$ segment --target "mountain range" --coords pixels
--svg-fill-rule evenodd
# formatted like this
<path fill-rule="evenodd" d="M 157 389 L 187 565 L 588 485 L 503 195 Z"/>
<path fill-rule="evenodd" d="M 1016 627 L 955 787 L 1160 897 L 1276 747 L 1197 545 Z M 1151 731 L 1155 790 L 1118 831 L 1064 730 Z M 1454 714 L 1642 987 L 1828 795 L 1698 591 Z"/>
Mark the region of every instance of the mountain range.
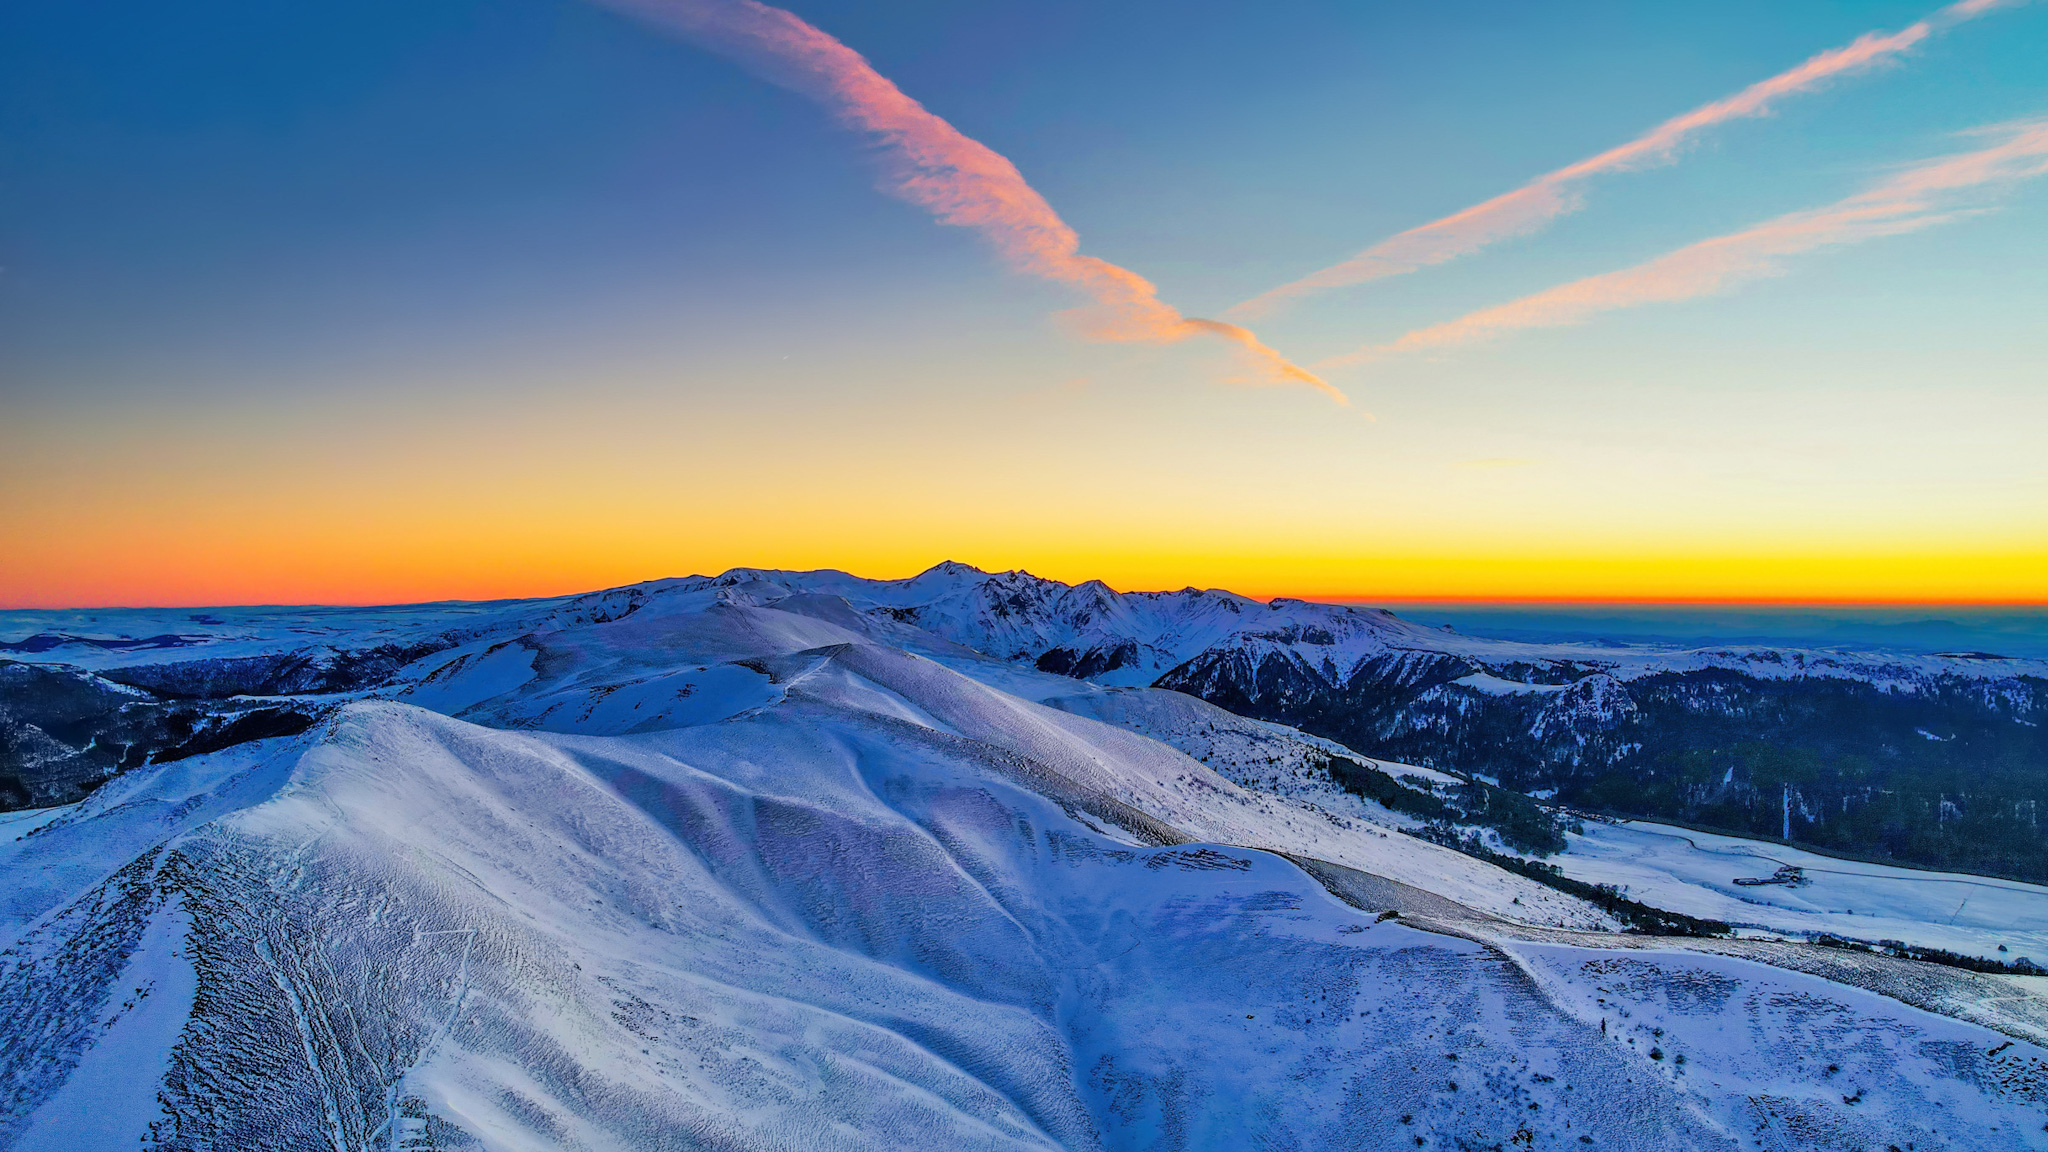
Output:
<path fill-rule="evenodd" d="M 367 608 L 0 613 L 0 735 L 14 811 L 0 819 L 0 1146 L 15 1148 L 1059 1148 L 2048 1148 L 2048 994 L 1994 957 L 2048 925 L 2048 890 L 1938 875 L 1998 909 L 1961 944 L 1948 910 L 1893 908 L 1902 947 L 1850 947 L 1785 927 L 1812 890 L 1714 888 L 1758 925 L 1706 920 L 1573 875 L 1584 849 L 1640 833 L 1560 802 L 1625 772 L 1649 795 L 1687 754 L 1722 772 L 1722 795 L 1769 790 L 1740 740 L 1653 754 L 1647 728 L 1672 710 L 1761 735 L 1835 699 L 1866 702 L 1929 748 L 2009 739 L 2023 770 L 2046 669 L 1977 655 L 1511 644 L 1429 629 L 1378 610 L 1196 591 L 1137 595 L 946 564 L 906 581 L 750 569 L 541 601 Z M 1846 865 L 1860 891 L 1905 891 L 1918 874 Z M 1797 794 L 1803 815 L 1834 802 L 1818 772 Z M 1970 947 L 1977 966 L 1912 958 Z M 1958 792 L 1956 827 L 1985 800 Z"/>

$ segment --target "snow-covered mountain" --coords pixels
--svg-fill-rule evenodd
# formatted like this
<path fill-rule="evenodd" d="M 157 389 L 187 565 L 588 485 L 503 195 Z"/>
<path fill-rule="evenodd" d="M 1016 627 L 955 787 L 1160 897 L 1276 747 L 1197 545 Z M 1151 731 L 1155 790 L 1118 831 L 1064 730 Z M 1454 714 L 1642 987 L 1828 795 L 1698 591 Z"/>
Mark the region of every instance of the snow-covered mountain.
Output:
<path fill-rule="evenodd" d="M 948 562 L 907 580 L 869 581 L 841 573 L 741 570 L 551 600 L 390 608 L 0 614 L 0 733 L 0 804 L 45 804 L 71 799 L 122 767 L 303 730 L 327 703 L 353 695 L 443 691 L 449 653 L 521 676 L 519 639 L 581 624 L 657 615 L 711 593 L 761 602 L 820 596 L 914 651 L 973 653 L 1106 686 L 1161 686 L 1399 761 L 1471 775 L 1587 808 L 1794 838 L 1823 848 L 2048 881 L 2048 844 L 2037 815 L 2048 802 L 2048 664 L 1979 654 L 1910 654 L 1868 651 L 1510 643 L 1426 628 L 1379 610 L 1281 599 L 1263 603 L 1225 592 L 1117 593 L 1096 582 L 1072 586 L 1018 572 L 988 573 Z M 476 701 L 449 699 L 437 706 L 454 713 Z M 547 725 L 545 718 L 503 716 L 501 721 Z"/>
<path fill-rule="evenodd" d="M 1217 593 L 1128 598 L 1084 586 L 1033 599 L 1027 577 L 984 577 L 953 567 L 895 583 L 824 574 L 738 572 L 537 603 L 396 610 L 98 614 L 6 620 L 18 659 L 41 675 L 113 693 L 76 706 L 80 728 L 139 709 L 194 718 L 184 741 L 129 765 L 75 804 L 13 814 L 0 832 L 0 1147 L 236 1149 L 1063 1148 L 2048 1148 L 2048 1001 L 2035 982 L 1791 942 L 1623 936 L 1604 907 L 1411 834 L 1415 820 L 1327 783 L 1331 757 L 1426 791 L 1463 784 L 1162 689 L 1091 682 L 1040 667 L 1044 654 L 1144 629 L 1144 662 L 1248 646 L 1390 652 L 1426 631 L 1366 610 L 1256 605 Z M 301 730 L 228 743 L 232 726 L 257 709 L 304 718 Z"/>
<path fill-rule="evenodd" d="M 959 565 L 942 565 L 909 581 L 865 582 L 833 574 L 734 572 L 712 580 L 780 588 L 830 587 L 854 604 L 979 651 L 1105 685 L 1153 685 L 1194 695 L 1242 715 L 1283 723 L 1397 760 L 1486 776 L 1519 791 L 1538 792 L 1587 808 L 1691 821 L 1755 834 L 1782 835 L 1826 849 L 2048 882 L 2048 839 L 2039 817 L 2048 804 L 2048 662 L 1995 655 L 1774 647 L 1518 643 L 1430 629 L 1377 609 L 1280 599 L 1264 603 L 1218 590 L 1118 594 L 1095 582 L 1071 586 L 1018 572 L 987 574 Z"/>
<path fill-rule="evenodd" d="M 717 576 L 654 581 L 598 593 L 547 600 L 361 608 L 30 611 L 0 612 L 0 659 L 124 671 L 122 680 L 183 695 L 207 695 L 230 686 L 266 695 L 345 690 L 379 683 L 420 655 L 477 638 L 501 637 L 623 617 L 661 599 L 732 588 L 758 600 L 798 595 L 834 595 L 864 615 L 885 616 L 980 653 L 1115 687 L 1233 676 L 1246 686 L 1290 674 L 1337 687 L 1379 661 L 1413 678 L 1432 677 L 1450 663 L 1466 669 L 1463 686 L 1495 694 L 1540 691 L 1596 674 L 1622 684 L 1656 675 L 1717 670 L 1770 679 L 1834 678 L 1906 692 L 1944 678 L 1986 682 L 2048 677 L 2048 662 L 1973 653 L 1925 654 L 1748 646 L 1703 648 L 1579 643 L 1540 644 L 1466 636 L 1408 621 L 1382 609 L 1281 598 L 1263 602 L 1222 590 L 1118 593 L 1096 580 L 1073 586 L 1019 571 L 992 573 L 948 561 L 903 581 L 866 580 L 843 573 L 736 569 Z"/>
<path fill-rule="evenodd" d="M 1665 645 L 1539 644 L 1472 637 L 1407 621 L 1384 609 L 1281 598 L 1263 602 L 1222 590 L 1118 593 L 1096 580 L 1072 586 L 1019 571 L 991 573 L 949 561 L 905 581 L 867 581 L 840 574 L 737 570 L 691 584 L 762 586 L 828 592 L 984 653 L 1109 685 L 1150 685 L 1165 677 L 1188 681 L 1226 664 L 1242 665 L 1254 679 L 1276 661 L 1334 686 L 1350 679 L 1369 661 L 1385 659 L 1426 667 L 1446 659 L 1468 663 L 1475 677 L 1503 669 L 1517 674 L 1496 684 L 1554 683 L 1598 673 L 1621 683 L 1657 674 L 1719 669 L 1772 679 L 1826 677 L 1857 680 L 1901 691 L 1943 676 L 1985 680 L 2048 675 L 2048 662 L 2004 659 L 1982 653 L 1927 655 L 1755 646 L 1684 648 Z"/>
<path fill-rule="evenodd" d="M 1192 677 L 1191 661 L 1207 666 L 1234 654 L 1260 666 L 1273 656 L 1337 682 L 1349 677 L 1368 659 L 1453 657 L 1481 669 L 1522 670 L 1510 683 L 1530 681 L 1529 670 L 1604 674 L 1624 682 L 1655 674 L 1719 669 L 1772 678 L 1837 677 L 1904 689 L 1938 676 L 1987 680 L 2048 675 L 2048 662 L 1963 653 L 1921 655 L 1747 645 L 1709 648 L 1579 643 L 1538 644 L 1468 636 L 1407 621 L 1383 609 L 1282 598 L 1262 602 L 1220 589 L 1120 593 L 1095 580 L 1072 586 L 1019 571 L 993 573 L 947 561 L 906 580 L 867 580 L 839 572 L 736 569 L 717 576 L 654 581 L 599 593 L 545 600 L 360 608 L 30 611 L 0 612 L 0 658 L 63 662 L 89 668 L 189 665 L 193 659 L 239 660 L 242 675 L 267 674 L 275 687 L 343 686 L 372 651 L 390 660 L 453 640 L 536 630 L 627 614 L 653 598 L 740 587 L 769 598 L 804 593 L 842 597 L 859 612 L 888 615 L 981 653 L 1111 685 L 1147 685 L 1170 673 Z"/>

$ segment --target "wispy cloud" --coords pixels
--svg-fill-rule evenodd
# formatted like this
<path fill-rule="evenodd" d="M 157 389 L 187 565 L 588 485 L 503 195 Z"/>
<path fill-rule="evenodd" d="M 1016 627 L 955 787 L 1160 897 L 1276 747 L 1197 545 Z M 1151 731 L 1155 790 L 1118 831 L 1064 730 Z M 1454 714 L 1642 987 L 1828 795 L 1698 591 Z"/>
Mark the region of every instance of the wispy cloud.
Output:
<path fill-rule="evenodd" d="M 1545 175 L 1514 190 L 1451 215 L 1395 235 L 1345 260 L 1235 306 L 1225 314 L 1246 318 L 1260 316 L 1291 300 L 1320 291 L 1402 274 L 1471 254 L 1503 239 L 1529 233 L 1583 206 L 1578 184 L 1588 177 L 1670 162 L 1682 146 L 1705 129 L 1731 120 L 1764 116 L 1784 97 L 1815 90 L 1836 77 L 1890 63 L 1937 32 L 2001 8 L 2018 6 L 2030 0 L 1962 0 L 1894 33 L 1868 33 L 1849 44 L 1821 53 L 1791 69 L 1667 121 L 1627 143 Z"/>
<path fill-rule="evenodd" d="M 1155 287 L 1137 273 L 1079 251 L 1078 236 L 1006 158 L 962 133 L 904 93 L 851 48 L 787 11 L 750 0 L 599 0 L 608 7 L 634 15 L 729 57 L 766 79 L 816 100 L 846 125 L 877 140 L 886 190 L 931 212 L 941 223 L 978 230 L 1008 264 L 1025 273 L 1075 287 L 1093 301 L 1075 317 L 1085 335 L 1107 341 L 1170 343 L 1206 334 L 1231 342 L 1252 373 L 1247 382 L 1314 387 L 1342 404 L 1343 394 L 1316 375 L 1296 365 L 1237 324 L 1186 316 L 1158 298 Z"/>
<path fill-rule="evenodd" d="M 1641 265 L 1572 282 L 1408 334 L 1391 344 L 1368 348 L 1319 364 L 1319 368 L 1485 339 L 1515 330 L 1576 324 L 1602 313 L 1650 303 L 1684 300 L 1720 292 L 1745 281 L 1780 273 L 1783 258 L 1820 248 L 1915 231 L 1983 209 L 1969 195 L 2048 174 L 2048 118 L 1982 129 L 1973 134 L 1996 143 L 1907 167 L 1859 193 L 1822 208 L 1788 214 L 1749 229 L 1695 243 Z"/>

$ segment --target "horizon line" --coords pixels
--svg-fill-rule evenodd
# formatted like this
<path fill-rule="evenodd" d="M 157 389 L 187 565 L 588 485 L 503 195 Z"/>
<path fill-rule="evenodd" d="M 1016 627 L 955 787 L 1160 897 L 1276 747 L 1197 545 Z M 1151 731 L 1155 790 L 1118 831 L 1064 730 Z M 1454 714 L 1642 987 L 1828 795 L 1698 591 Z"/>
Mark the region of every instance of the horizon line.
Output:
<path fill-rule="evenodd" d="M 1869 597 L 1700 595 L 1454 594 L 1241 592 L 1226 587 L 1185 584 L 1175 588 L 1112 588 L 1119 594 L 1167 594 L 1189 590 L 1227 592 L 1255 600 L 1285 600 L 1373 607 L 1389 605 L 1703 607 L 1860 608 L 2000 608 L 2048 610 L 2048 595 L 2036 598 L 1976 597 Z M 571 598 L 673 580 L 709 579 L 753 565 L 739 565 L 718 572 L 656 577 L 562 592 L 471 598 L 452 596 L 415 600 L 344 600 L 94 604 L 35 606 L 0 604 L 0 613 L 125 612 L 221 609 L 274 610 L 409 608 L 495 604 Z M 859 580 L 884 583 L 909 577 L 864 577 L 840 568 L 760 570 L 796 573 L 835 571 Z M 1054 577 L 1038 577 L 1066 584 Z M 976 569 L 994 575 L 996 570 Z"/>
<path fill-rule="evenodd" d="M 2048 609 L 2048 597 L 2032 599 L 1957 597 L 1661 596 L 1503 595 L 1382 595 L 1364 596 L 1350 594 L 1315 598 L 1340 603 L 1592 605 L 1675 606 L 1861 607 L 2000 607 Z"/>

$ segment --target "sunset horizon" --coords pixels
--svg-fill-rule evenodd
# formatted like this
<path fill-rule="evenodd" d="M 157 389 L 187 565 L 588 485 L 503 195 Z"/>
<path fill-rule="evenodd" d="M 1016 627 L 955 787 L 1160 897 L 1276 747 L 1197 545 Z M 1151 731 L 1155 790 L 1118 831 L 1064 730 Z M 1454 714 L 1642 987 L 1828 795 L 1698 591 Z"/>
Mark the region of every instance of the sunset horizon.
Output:
<path fill-rule="evenodd" d="M 0 1142 L 3 1152 L 1188 1152 L 1503 1149 L 2048 1152 L 2048 0 L 1549 0 L 432 0 L 20 0 L 0 6 Z"/>
<path fill-rule="evenodd" d="M 384 606 L 546 599 L 671 580 L 712 576 L 735 570 L 835 571 L 870 580 L 904 580 L 946 563 L 964 564 L 988 572 L 1020 572 L 1069 584 L 1098 581 L 1124 593 L 1166 592 L 1197 588 L 1231 592 L 1259 600 L 1280 598 L 1367 605 L 1390 604 L 1716 607 L 1721 606 L 1878 608 L 1915 607 L 2048 608 L 2048 596 L 1895 591 L 1860 595 L 1718 591 L 1644 593 L 1619 590 L 1635 584 L 1589 582 L 1582 576 L 1530 581 L 1562 589 L 1542 592 L 1517 591 L 1514 584 L 1497 585 L 1501 590 L 1442 592 L 1443 584 L 1469 583 L 1468 579 L 1347 589 L 1340 585 L 1296 586 L 1274 578 L 1204 579 L 1202 571 L 1242 572 L 1235 568 L 1206 569 L 1190 565 L 1186 577 L 1172 574 L 1126 577 L 1079 562 L 1059 564 L 977 562 L 948 555 L 928 563 L 845 565 L 823 562 L 799 564 L 751 562 L 717 563 L 647 575 L 607 576 L 545 584 L 492 586 L 490 577 L 426 585 L 392 584 L 387 594 L 328 595 L 299 599 L 266 595 L 263 588 L 322 585 L 263 585 L 210 598 L 65 600 L 60 597 L 0 603 L 0 611 L 235 607 Z M 1465 557 L 1414 565 L 1434 569 L 1485 567 Z M 1778 566 L 1810 573 L 1811 563 L 1777 557 Z M 2025 570 L 2048 560 L 2023 555 L 2014 565 Z M 1757 557 L 1722 561 L 1732 566 L 1758 567 Z M 1642 568 L 1639 560 L 1618 560 L 1611 567 L 1626 570 Z M 1599 565 L 1578 561 L 1559 565 L 1580 571 Z M 1523 561 L 1503 561 L 1497 566 L 1544 567 Z M 1672 568 L 1689 571 L 1698 561 L 1677 561 Z M 1844 563 L 1859 564 L 1867 559 L 1851 556 Z M 471 592 L 479 584 L 491 591 Z"/>
<path fill-rule="evenodd" d="M 1248 22 L 1233 43 L 1176 23 L 1168 51 L 1130 54 L 1163 27 L 1131 11 L 1019 16 L 780 8 L 703 0 L 521 5 L 425 14 L 387 4 L 271 15 L 216 43 L 144 14 L 108 30 L 50 12 L 17 22 L 15 73 L 46 87 L 7 161 L 18 205 L 0 286 L 0 606 L 533 596 L 742 564 L 903 574 L 940 555 L 1138 588 L 1208 584 L 1265 596 L 2048 602 L 2048 473 L 2042 461 L 2048 97 L 2029 51 L 2048 7 L 2010 0 L 1799 12 L 1763 4 L 1615 22 L 1573 7 L 1547 18 L 1323 10 Z M 1260 80 L 1242 101 L 1206 83 L 1224 63 Z"/>

